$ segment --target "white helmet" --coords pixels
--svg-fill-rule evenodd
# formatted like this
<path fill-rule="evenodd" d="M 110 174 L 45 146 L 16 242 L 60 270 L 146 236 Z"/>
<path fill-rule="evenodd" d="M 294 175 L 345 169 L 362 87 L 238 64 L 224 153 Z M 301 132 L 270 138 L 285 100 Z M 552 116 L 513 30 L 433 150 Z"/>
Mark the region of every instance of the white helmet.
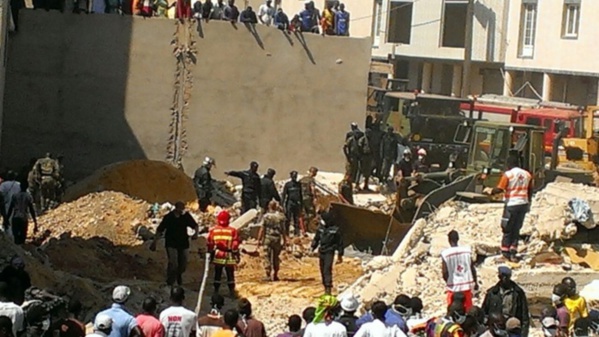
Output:
<path fill-rule="evenodd" d="M 406 155 L 411 155 L 412 153 L 410 149 L 406 148 L 407 149 L 404 149 L 403 153 L 404 157 Z"/>
<path fill-rule="evenodd" d="M 204 165 L 215 165 L 215 162 L 213 158 L 209 157 L 205 157 L 203 164 Z"/>
<path fill-rule="evenodd" d="M 420 148 L 417 153 L 417 154 L 422 156 L 426 156 L 427 154 L 426 150 L 424 148 Z"/>
<path fill-rule="evenodd" d="M 340 302 L 340 305 L 343 310 L 347 312 L 353 312 L 357 310 L 359 306 L 359 303 L 357 299 L 352 295 L 347 295 L 349 296 L 345 296 Z"/>

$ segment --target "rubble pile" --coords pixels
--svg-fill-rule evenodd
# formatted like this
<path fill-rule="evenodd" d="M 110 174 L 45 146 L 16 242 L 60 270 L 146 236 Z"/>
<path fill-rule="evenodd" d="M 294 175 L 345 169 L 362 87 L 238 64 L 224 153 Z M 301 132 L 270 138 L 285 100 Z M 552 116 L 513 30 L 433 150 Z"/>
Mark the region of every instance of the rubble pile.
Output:
<path fill-rule="evenodd" d="M 72 201 L 90 193 L 105 191 L 116 191 L 153 203 L 175 202 L 179 201 L 188 202 L 197 199 L 191 179 L 182 171 L 165 162 L 146 160 L 133 160 L 113 164 L 103 167 L 78 183 L 68 188 L 63 199 L 65 201 Z"/>
<path fill-rule="evenodd" d="M 147 221 L 147 213 L 151 205 L 145 201 L 132 198 L 120 192 L 105 191 L 97 193 L 91 193 L 72 202 L 65 203 L 41 216 L 38 221 L 41 233 L 49 231 L 51 237 L 58 237 L 69 232 L 71 236 L 87 239 L 94 237 L 104 237 L 116 245 L 135 245 L 140 243 L 135 234 L 138 226 L 142 223 Z"/>
<path fill-rule="evenodd" d="M 450 201 L 441 206 L 437 211 L 426 220 L 422 219 L 416 222 L 392 256 L 377 256 L 364 266 L 366 273 L 348 288 L 347 292 L 358 295 L 365 305 L 376 299 L 392 301 L 397 294 L 403 293 L 413 296 L 420 296 L 425 304 L 425 310 L 432 314 L 443 313 L 446 309 L 444 292 L 445 284 L 442 278 L 440 252 L 448 247 L 447 234 L 453 228 L 460 233 L 460 244 L 471 246 L 479 261 L 484 261 L 477 269 L 481 291 L 487 289 L 497 282 L 496 268 L 501 262 L 496 257 L 500 252 L 501 229 L 500 225 L 503 209 L 502 203 L 478 204 Z M 572 213 L 568 205 L 573 198 L 577 197 L 588 203 L 593 214 L 599 211 L 599 189 L 591 187 L 567 183 L 554 183 L 548 185 L 546 189 L 536 194 L 525 227 L 521 234 L 531 236 L 527 243 L 521 242 L 520 249 L 523 259 L 519 264 L 511 266 L 523 276 L 521 283 L 525 287 L 536 287 L 543 282 L 552 283 L 565 270 L 586 275 L 583 267 L 569 264 L 569 258 L 554 251 L 554 240 L 570 238 L 575 234 L 571 229 L 573 220 Z M 535 270 L 541 272 L 549 272 L 550 277 L 546 280 L 534 280 Z M 481 293 L 474 301 L 480 305 L 485 293 Z"/>

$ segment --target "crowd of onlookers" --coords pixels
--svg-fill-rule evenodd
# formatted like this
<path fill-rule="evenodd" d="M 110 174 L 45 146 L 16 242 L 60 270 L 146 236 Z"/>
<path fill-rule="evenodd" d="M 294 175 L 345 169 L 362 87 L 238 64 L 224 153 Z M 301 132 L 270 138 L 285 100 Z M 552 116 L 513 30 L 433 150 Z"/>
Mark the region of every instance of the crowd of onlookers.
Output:
<path fill-rule="evenodd" d="M 325 34 L 330 35 L 349 36 L 350 13 L 345 10 L 345 5 L 337 1 L 327 1 L 323 11 L 318 10 L 313 1 L 306 1 L 303 10 L 290 18 L 280 6 L 274 6 L 271 0 L 267 0 L 255 11 L 250 5 L 240 11 L 234 0 L 219 0 L 180 0 L 176 1 L 162 0 L 33 0 L 34 9 L 69 11 L 80 14 L 86 13 L 105 14 L 137 15 L 145 17 L 192 18 L 205 21 L 218 20 L 248 24 L 261 24 L 275 27 L 282 30 Z M 11 0 L 11 7 L 14 24 L 18 29 L 18 10 L 25 7 L 25 0 Z"/>
<path fill-rule="evenodd" d="M 467 305 L 468 301 L 463 293 L 454 293 L 446 313 L 437 318 L 423 313 L 423 304 L 421 298 L 398 295 L 390 305 L 380 301 L 365 305 L 368 311 L 360 316 L 356 315 L 360 305 L 359 299 L 351 295 L 337 297 L 330 295 L 321 296 L 315 306 L 306 307 L 300 315 L 294 314 L 288 316 L 287 331 L 269 332 L 270 336 L 287 337 L 343 337 L 347 336 L 364 337 L 401 337 L 410 336 L 433 337 L 528 337 L 530 326 L 540 327 L 545 337 L 586 337 L 596 333 L 599 312 L 589 310 L 585 299 L 578 294 L 575 281 L 568 276 L 554 287 L 551 296 L 552 305 L 545 307 L 533 320 L 528 310 L 525 292 L 511 278 L 511 269 L 501 265 L 498 269 L 499 282 L 487 291 L 481 306 Z M 132 292 L 129 287 L 121 285 L 114 288 L 112 294 L 112 303 L 108 308 L 97 313 L 93 321 L 93 333 L 87 335 L 93 337 L 267 337 L 264 324 L 253 315 L 252 304 L 248 299 L 240 298 L 235 309 L 225 310 L 225 298 L 216 292 L 211 298 L 209 312 L 199 316 L 193 311 L 185 308 L 185 290 L 177 286 L 170 287 L 170 305 L 158 313 L 159 304 L 152 296 L 144 299 L 140 314 L 134 315 L 127 306 Z M 48 320 L 47 308 L 43 306 L 30 307 L 25 294 L 31 283 L 23 261 L 20 257 L 14 257 L 9 265 L 0 274 L 0 337 L 86 337 L 86 330 L 84 323 L 80 321 L 81 305 L 77 300 L 72 300 L 64 306 L 69 311 L 59 318 Z"/>

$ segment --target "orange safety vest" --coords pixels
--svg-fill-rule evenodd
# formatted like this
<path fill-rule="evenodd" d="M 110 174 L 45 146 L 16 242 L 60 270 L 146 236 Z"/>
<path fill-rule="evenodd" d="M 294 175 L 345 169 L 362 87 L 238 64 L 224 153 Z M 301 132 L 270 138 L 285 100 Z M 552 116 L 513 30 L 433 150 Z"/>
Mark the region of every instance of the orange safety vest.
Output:
<path fill-rule="evenodd" d="M 239 254 L 239 247 L 240 241 L 237 230 L 234 228 L 217 225 L 210 230 L 207 241 L 207 247 L 210 252 L 214 252 L 214 258 L 212 262 L 215 264 L 226 265 L 237 265 L 237 258 Z"/>
<path fill-rule="evenodd" d="M 528 204 L 529 200 L 529 189 L 532 182 L 532 176 L 527 170 L 516 167 L 505 172 L 500 181 L 498 187 L 504 190 L 504 200 L 507 206 L 512 206 Z"/>

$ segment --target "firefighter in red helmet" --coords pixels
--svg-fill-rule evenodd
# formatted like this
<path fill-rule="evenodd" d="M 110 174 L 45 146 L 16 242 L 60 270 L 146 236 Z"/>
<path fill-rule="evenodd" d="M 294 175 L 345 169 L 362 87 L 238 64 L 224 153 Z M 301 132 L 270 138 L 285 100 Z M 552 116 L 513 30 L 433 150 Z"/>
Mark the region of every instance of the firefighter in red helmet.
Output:
<path fill-rule="evenodd" d="M 207 241 L 208 251 L 210 252 L 211 260 L 214 265 L 215 270 L 214 275 L 214 283 L 215 293 L 219 292 L 223 270 L 225 271 L 227 279 L 227 284 L 231 295 L 235 297 L 235 266 L 239 263 L 240 259 L 239 249 L 240 241 L 236 228 L 229 227 L 230 215 L 228 211 L 224 210 L 217 214 L 217 225 L 210 230 Z"/>

